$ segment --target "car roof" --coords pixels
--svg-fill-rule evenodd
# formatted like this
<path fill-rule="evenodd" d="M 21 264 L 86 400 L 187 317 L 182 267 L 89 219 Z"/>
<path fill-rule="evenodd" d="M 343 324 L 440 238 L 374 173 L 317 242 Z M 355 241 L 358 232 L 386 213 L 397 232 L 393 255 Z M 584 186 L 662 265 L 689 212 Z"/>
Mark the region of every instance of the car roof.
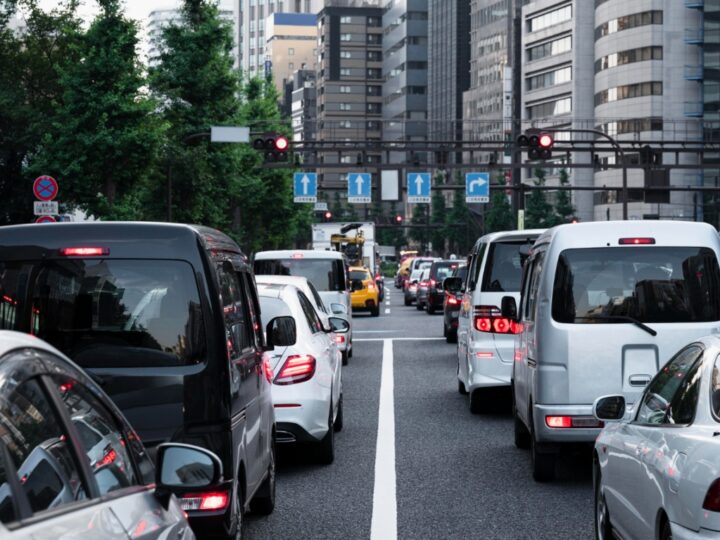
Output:
<path fill-rule="evenodd" d="M 310 259 L 337 259 L 342 260 L 343 256 L 340 252 L 329 250 L 273 250 L 271 251 L 262 251 L 255 254 L 254 259 L 257 260 L 280 259 L 290 259 L 294 256 L 303 255 L 299 258 Z"/>
<path fill-rule="evenodd" d="M 29 347 L 43 350 L 54 354 L 66 359 L 65 355 L 49 344 L 33 335 L 15 331 L 4 330 L 0 330 L 0 357 L 10 351 Z"/>
<path fill-rule="evenodd" d="M 258 286 L 263 285 L 292 285 L 301 290 L 310 289 L 309 282 L 306 277 L 300 276 L 275 275 L 265 274 L 256 274 L 255 276 Z"/>
<path fill-rule="evenodd" d="M 478 239 L 476 244 L 481 242 L 488 243 L 506 239 L 520 239 L 532 236 L 537 237 L 547 230 L 545 229 L 529 229 L 525 230 L 514 230 L 494 232 L 485 235 Z"/>
<path fill-rule="evenodd" d="M 347 270 L 352 271 L 356 271 L 361 272 L 359 271 L 364 271 L 369 273 L 369 269 L 367 267 L 361 266 L 352 266 Z"/>

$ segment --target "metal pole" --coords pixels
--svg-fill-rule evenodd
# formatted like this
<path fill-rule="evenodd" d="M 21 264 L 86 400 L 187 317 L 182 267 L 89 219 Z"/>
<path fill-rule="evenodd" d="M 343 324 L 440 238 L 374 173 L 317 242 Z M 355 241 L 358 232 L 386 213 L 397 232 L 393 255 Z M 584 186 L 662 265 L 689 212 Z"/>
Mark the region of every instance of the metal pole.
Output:
<path fill-rule="evenodd" d="M 512 22 L 512 80 L 513 93 L 511 139 L 512 139 L 512 157 L 513 163 L 520 163 L 522 153 L 515 142 L 521 133 L 521 115 L 522 111 L 521 102 L 522 89 L 521 70 L 522 61 L 521 42 L 521 9 L 519 1 L 515 0 Z M 524 202 L 521 191 L 514 189 L 512 195 L 512 205 L 513 219 L 517 219 L 518 209 L 524 209 Z M 517 188 L 521 183 L 522 168 L 515 166 L 512 170 L 512 184 Z"/>

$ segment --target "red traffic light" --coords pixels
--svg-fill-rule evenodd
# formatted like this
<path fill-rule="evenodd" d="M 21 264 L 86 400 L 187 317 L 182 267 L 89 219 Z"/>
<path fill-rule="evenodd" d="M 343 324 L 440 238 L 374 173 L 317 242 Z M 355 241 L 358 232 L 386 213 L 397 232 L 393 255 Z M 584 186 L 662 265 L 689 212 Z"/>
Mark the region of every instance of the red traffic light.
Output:
<path fill-rule="evenodd" d="M 399 215 L 396 215 L 395 218 L 396 223 L 401 224 L 403 221 L 403 216 Z"/>
<path fill-rule="evenodd" d="M 279 136 L 275 139 L 274 146 L 275 144 L 275 149 L 281 152 L 283 152 L 287 150 L 289 146 L 289 142 L 287 138 L 284 136 Z"/>
<path fill-rule="evenodd" d="M 547 133 L 544 133 L 540 135 L 538 143 L 541 148 L 543 148 L 548 149 L 552 147 L 554 143 L 554 139 L 551 135 Z"/>
<path fill-rule="evenodd" d="M 328 211 L 326 211 L 323 215 L 325 221 L 330 221 L 332 218 L 332 212 Z"/>

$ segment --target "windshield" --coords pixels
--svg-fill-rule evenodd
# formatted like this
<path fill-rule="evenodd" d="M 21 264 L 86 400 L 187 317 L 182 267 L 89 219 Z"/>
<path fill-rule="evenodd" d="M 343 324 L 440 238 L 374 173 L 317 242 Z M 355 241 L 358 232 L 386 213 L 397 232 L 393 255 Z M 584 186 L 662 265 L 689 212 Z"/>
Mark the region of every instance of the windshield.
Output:
<path fill-rule="evenodd" d="M 524 240 L 520 242 L 495 242 L 490 244 L 482 285 L 482 291 L 487 292 L 519 292 L 521 287 L 522 267 L 522 260 L 520 254 L 520 248 L 528 243 Z"/>
<path fill-rule="evenodd" d="M 280 298 L 264 296 L 260 294 L 259 299 L 263 323 L 266 326 L 273 318 L 284 316 L 293 316 L 289 307 L 283 300 L 279 299 Z"/>
<path fill-rule="evenodd" d="M 318 291 L 342 291 L 346 290 L 344 266 L 340 259 L 316 259 L 271 259 L 255 260 L 254 265 L 255 274 L 262 275 L 288 275 L 305 277 L 313 284 Z"/>
<path fill-rule="evenodd" d="M 437 263 L 434 267 L 432 273 L 433 278 L 439 282 L 441 282 L 446 278 L 451 276 L 458 265 L 458 263 Z"/>
<path fill-rule="evenodd" d="M 559 322 L 571 323 L 614 322 L 602 317 L 631 317 L 642 322 L 703 322 L 720 320 L 720 271 L 714 251 L 706 248 L 676 247 L 608 247 L 601 248 L 565 250 L 560 254 L 555 277 L 552 308 L 553 318 Z"/>
<path fill-rule="evenodd" d="M 187 365 L 202 361 L 205 342 L 202 313 L 197 285 L 190 264 L 177 261 L 67 259 L 42 263 L 9 261 L 0 263 L 0 328 L 32 333 L 54 345 L 84 367 L 118 367 Z"/>
<path fill-rule="evenodd" d="M 351 271 L 349 274 L 349 279 L 352 281 L 358 280 L 362 281 L 370 279 L 370 277 L 368 273 L 364 271 Z"/>

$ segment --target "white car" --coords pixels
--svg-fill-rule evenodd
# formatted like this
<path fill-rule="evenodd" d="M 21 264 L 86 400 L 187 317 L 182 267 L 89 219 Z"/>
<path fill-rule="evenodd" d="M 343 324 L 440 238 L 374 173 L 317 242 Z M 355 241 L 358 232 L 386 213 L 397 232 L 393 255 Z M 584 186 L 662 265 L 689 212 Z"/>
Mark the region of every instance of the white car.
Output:
<path fill-rule="evenodd" d="M 333 317 L 345 320 L 349 324 L 349 316 L 347 312 L 343 313 L 332 313 L 324 303 L 316 288 L 307 278 L 298 276 L 268 275 L 255 275 L 257 285 L 266 284 L 282 284 L 293 285 L 302 291 L 314 306 L 326 329 L 329 328 L 334 328 L 334 340 L 337 347 L 342 355 L 342 364 L 347 366 L 349 357 L 351 354 L 351 348 L 352 334 L 351 330 L 344 332 L 339 332 L 332 324 L 331 320 Z"/>
<path fill-rule="evenodd" d="M 625 539 L 698 539 L 720 538 L 720 337 L 713 335 L 689 344 L 674 356 L 655 376 L 647 386 L 636 406 L 628 413 L 623 395 L 604 396 L 596 400 L 592 410 L 597 419 L 608 422 L 594 444 L 594 474 L 597 539 L 613 538 L 615 532 Z M 718 299 L 707 299 L 717 304 Z"/>
<path fill-rule="evenodd" d="M 331 337 L 331 332 L 326 331 L 312 303 L 302 291 L 293 285 L 273 284 L 258 285 L 258 290 L 263 320 L 271 320 L 281 315 L 294 317 L 296 329 L 296 340 L 293 346 L 272 348 L 268 353 L 272 374 L 272 393 L 277 428 L 276 439 L 277 443 L 308 443 L 314 446 L 317 459 L 320 463 L 330 464 L 334 459 L 334 432 L 342 430 L 343 418 L 341 356 Z M 334 318 L 333 324 L 343 323 L 347 330 L 347 322 Z"/>

